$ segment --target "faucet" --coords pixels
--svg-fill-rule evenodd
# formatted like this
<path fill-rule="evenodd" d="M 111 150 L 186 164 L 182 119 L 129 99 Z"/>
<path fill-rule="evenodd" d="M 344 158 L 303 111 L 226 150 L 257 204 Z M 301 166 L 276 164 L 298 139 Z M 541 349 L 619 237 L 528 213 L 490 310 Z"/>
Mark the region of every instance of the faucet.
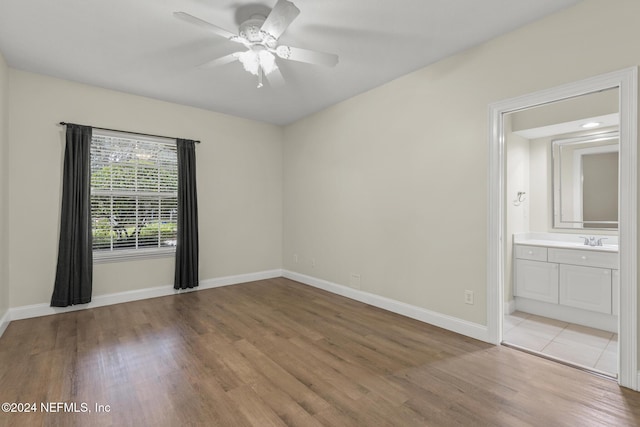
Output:
<path fill-rule="evenodd" d="M 608 238 L 600 238 L 596 240 L 595 236 L 586 237 L 584 236 L 578 236 L 583 239 L 584 239 L 584 245 L 589 246 L 595 247 L 596 246 L 603 246 L 603 240 L 605 240 Z"/>

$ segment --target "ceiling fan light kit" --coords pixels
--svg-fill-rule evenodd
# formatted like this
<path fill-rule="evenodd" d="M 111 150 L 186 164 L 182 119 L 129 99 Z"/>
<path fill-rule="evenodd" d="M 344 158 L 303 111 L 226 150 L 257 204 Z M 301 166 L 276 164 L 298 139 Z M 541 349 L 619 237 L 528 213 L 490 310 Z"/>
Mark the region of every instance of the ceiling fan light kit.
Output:
<path fill-rule="evenodd" d="M 274 86 L 283 79 L 276 63 L 276 58 L 332 67 L 338 63 L 337 55 L 325 53 L 282 45 L 278 45 L 278 39 L 298 15 L 300 11 L 293 3 L 287 0 L 279 0 L 268 16 L 254 15 L 239 25 L 238 35 L 224 29 L 185 12 L 174 12 L 175 17 L 206 29 L 233 42 L 244 45 L 247 50 L 236 52 L 220 58 L 216 58 L 203 65 L 218 66 L 239 60 L 246 71 L 258 77 L 258 88 L 263 87 L 263 75 L 267 77 Z"/>

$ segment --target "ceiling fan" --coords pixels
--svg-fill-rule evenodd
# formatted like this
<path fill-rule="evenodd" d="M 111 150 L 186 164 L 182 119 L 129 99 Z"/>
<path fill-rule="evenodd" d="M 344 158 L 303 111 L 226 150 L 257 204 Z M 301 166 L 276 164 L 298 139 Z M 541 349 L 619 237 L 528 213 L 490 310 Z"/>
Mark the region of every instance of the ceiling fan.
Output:
<path fill-rule="evenodd" d="M 246 71 L 258 77 L 258 88 L 263 87 L 263 76 L 267 76 L 267 78 L 272 85 L 281 85 L 284 81 L 276 63 L 276 57 L 286 60 L 290 60 L 332 67 L 339 63 L 337 55 L 277 44 L 278 40 L 301 11 L 291 2 L 286 0 L 279 0 L 267 16 L 256 14 L 240 24 L 239 31 L 237 35 L 213 24 L 182 11 L 174 12 L 175 17 L 205 29 L 230 41 L 243 45 L 247 50 L 237 52 L 211 60 L 201 66 L 218 66 L 237 61 L 242 63 Z"/>

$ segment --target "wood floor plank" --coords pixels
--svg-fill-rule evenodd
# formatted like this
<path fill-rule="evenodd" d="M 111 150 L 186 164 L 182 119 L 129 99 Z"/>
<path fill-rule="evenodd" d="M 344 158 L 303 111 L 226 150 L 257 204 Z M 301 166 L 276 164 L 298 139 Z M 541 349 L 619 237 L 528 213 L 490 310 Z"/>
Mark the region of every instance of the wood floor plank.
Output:
<path fill-rule="evenodd" d="M 251 343 L 244 340 L 234 343 L 241 353 L 262 376 L 275 387 L 287 392 L 292 401 L 304 408 L 311 414 L 324 409 L 330 405 L 327 402 L 311 391 L 301 382 L 281 365 L 263 353 Z M 273 355 L 274 351 L 269 353 Z"/>
<path fill-rule="evenodd" d="M 615 382 L 512 349 L 494 346 L 285 279 L 280 278 L 11 322 L 0 340 L 0 402 L 37 403 L 36 413 L 0 413 L 0 426 L 164 426 L 187 425 L 228 426 L 540 426 L 640 426 L 640 394 L 617 386 Z M 73 412 L 71 404 L 87 404 L 91 412 Z M 40 410 L 40 404 L 51 405 L 51 412 Z M 69 410 L 55 410 L 66 403 Z"/>
<path fill-rule="evenodd" d="M 286 427 L 285 421 L 274 412 L 272 408 L 261 399 L 250 386 L 245 385 L 228 392 L 240 410 L 253 426 L 260 427 Z"/>
<path fill-rule="evenodd" d="M 393 404 L 399 405 L 407 401 L 410 395 L 405 390 L 398 386 L 392 381 L 388 380 L 387 376 L 381 375 L 373 369 L 361 364 L 351 363 L 328 352 L 318 351 L 319 348 L 316 342 L 306 342 L 302 339 L 298 338 L 289 340 L 308 357 L 313 357 L 318 359 L 330 367 L 343 375 L 355 384 L 359 384 L 370 392 L 378 394 L 379 396 Z"/>

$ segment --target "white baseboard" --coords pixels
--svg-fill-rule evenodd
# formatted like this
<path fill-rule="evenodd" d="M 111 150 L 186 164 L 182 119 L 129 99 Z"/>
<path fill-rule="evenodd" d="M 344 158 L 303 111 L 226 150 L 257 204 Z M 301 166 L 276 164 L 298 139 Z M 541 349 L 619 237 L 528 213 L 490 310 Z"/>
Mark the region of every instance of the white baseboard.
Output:
<path fill-rule="evenodd" d="M 523 312 L 546 317 L 611 332 L 618 333 L 618 320 L 617 316 L 584 310 L 579 309 L 572 307 L 544 302 L 520 297 L 516 297 L 516 309 Z"/>
<path fill-rule="evenodd" d="M 17 320 L 87 309 L 127 302 L 178 294 L 231 285 L 273 278 L 282 277 L 282 269 L 275 269 L 266 271 L 202 280 L 197 288 L 182 290 L 175 290 L 172 285 L 168 285 L 116 293 L 103 295 L 98 295 L 93 297 L 91 302 L 87 304 L 83 304 L 66 307 L 50 307 L 47 303 L 23 306 L 11 308 L 5 317 L 9 320 Z"/>
<path fill-rule="evenodd" d="M 504 313 L 509 314 L 511 314 L 516 311 L 516 306 L 515 299 L 514 301 L 513 299 L 509 301 L 504 303 Z"/>
<path fill-rule="evenodd" d="M 283 269 L 273 269 L 275 270 L 270 270 L 252 273 L 248 273 L 239 275 L 229 276 L 205 280 L 200 282 L 199 286 L 193 290 L 201 290 L 244 283 L 281 277 L 283 274 Z"/>
<path fill-rule="evenodd" d="M 11 319 L 10 318 L 10 311 L 11 310 L 7 309 L 0 319 L 0 337 L 1 337 L 9 324 Z"/>
<path fill-rule="evenodd" d="M 339 295 L 399 314 L 473 338 L 490 343 L 489 336 L 489 332 L 487 326 L 467 321 L 395 300 L 334 283 L 325 280 L 286 270 L 282 271 L 284 277 L 293 280 Z"/>
<path fill-rule="evenodd" d="M 57 307 L 51 307 L 47 304 L 37 304 L 12 308 L 6 311 L 0 319 L 0 338 L 11 321 L 80 310 L 139 300 L 171 295 L 280 277 L 284 277 L 339 295 L 418 320 L 430 324 L 473 338 L 490 343 L 488 330 L 486 326 L 470 322 L 398 301 L 320 279 L 287 270 L 275 269 L 266 271 L 202 280 L 197 288 L 184 290 L 175 290 L 172 285 L 162 286 L 104 295 L 95 296 L 91 303 L 61 308 Z M 505 312 L 512 312 L 513 303 L 505 303 Z M 637 384 L 640 384 L 640 370 L 637 374 Z"/>

